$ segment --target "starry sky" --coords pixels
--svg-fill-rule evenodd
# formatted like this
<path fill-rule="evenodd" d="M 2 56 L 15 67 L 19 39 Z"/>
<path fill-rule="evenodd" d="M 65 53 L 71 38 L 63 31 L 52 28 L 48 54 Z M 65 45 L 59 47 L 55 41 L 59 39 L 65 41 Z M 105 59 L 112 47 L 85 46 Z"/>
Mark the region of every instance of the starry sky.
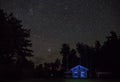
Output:
<path fill-rule="evenodd" d="M 71 48 L 75 48 L 75 44 L 78 42 L 82 42 L 89 45 L 94 45 L 95 41 L 98 40 L 102 43 L 104 40 L 105 42 L 105 36 L 108 36 L 110 31 L 113 30 L 118 34 L 120 34 L 120 0 L 0 0 L 0 8 L 4 9 L 8 13 L 12 12 L 18 19 L 22 20 L 23 27 L 26 28 L 31 29 L 31 39 L 33 44 L 32 48 L 34 52 L 33 55 L 34 53 L 33 61 L 37 64 L 47 62 L 52 62 L 57 58 L 61 58 L 60 53 L 59 55 L 60 47 L 61 49 L 63 43 L 67 43 L 70 44 Z"/>

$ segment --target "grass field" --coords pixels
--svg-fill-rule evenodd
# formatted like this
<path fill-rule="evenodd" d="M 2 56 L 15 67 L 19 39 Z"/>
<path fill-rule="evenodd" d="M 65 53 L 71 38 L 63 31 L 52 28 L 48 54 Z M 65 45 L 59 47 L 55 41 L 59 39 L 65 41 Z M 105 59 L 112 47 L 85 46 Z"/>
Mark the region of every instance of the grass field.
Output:
<path fill-rule="evenodd" d="M 26 80 L 16 81 L 19 82 L 120 82 L 120 79 L 101 79 L 97 80 L 85 79 L 28 79 L 30 80 Z"/>

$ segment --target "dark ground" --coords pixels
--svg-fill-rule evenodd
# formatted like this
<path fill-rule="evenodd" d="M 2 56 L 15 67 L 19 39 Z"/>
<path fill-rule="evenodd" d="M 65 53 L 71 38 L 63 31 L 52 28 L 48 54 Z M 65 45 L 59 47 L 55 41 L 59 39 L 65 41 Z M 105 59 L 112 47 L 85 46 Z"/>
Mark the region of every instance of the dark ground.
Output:
<path fill-rule="evenodd" d="M 6 82 L 120 82 L 120 79 L 26 79 L 26 80 L 12 81 L 3 81 Z"/>

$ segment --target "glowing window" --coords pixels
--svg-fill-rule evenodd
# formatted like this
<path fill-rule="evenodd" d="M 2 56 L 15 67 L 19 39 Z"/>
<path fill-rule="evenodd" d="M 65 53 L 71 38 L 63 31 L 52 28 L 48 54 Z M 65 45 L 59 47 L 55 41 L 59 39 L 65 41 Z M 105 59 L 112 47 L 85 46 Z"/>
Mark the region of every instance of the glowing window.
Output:
<path fill-rule="evenodd" d="M 87 76 L 86 72 L 81 72 L 81 78 L 86 78 Z"/>

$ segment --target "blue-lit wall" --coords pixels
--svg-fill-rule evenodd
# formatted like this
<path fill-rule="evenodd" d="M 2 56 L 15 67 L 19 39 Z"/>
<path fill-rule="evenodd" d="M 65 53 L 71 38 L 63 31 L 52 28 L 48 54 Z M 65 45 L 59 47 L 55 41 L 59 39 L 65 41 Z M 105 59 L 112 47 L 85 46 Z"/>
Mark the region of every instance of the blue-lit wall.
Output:
<path fill-rule="evenodd" d="M 74 78 L 87 78 L 87 73 L 88 69 L 82 66 L 79 65 L 71 69 L 73 79 Z"/>
<path fill-rule="evenodd" d="M 80 73 L 76 72 L 73 72 L 72 75 L 73 78 L 87 78 L 87 72 L 78 72 Z"/>
<path fill-rule="evenodd" d="M 83 72 L 81 72 L 80 77 L 83 78 L 87 78 L 87 72 L 85 71 Z"/>
<path fill-rule="evenodd" d="M 72 72 L 72 77 L 75 78 L 79 78 L 79 73 L 77 72 Z"/>

